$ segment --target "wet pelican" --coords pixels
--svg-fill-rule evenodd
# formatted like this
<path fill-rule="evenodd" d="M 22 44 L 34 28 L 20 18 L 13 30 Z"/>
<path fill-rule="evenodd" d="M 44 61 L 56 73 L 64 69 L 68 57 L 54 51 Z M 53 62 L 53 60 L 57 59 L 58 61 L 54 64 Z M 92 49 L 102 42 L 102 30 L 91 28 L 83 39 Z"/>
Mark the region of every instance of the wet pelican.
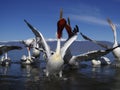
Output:
<path fill-rule="evenodd" d="M 114 43 L 113 48 L 115 48 L 115 49 L 112 50 L 113 54 L 117 59 L 118 61 L 119 59 L 120 54 L 118 53 L 120 49 L 120 47 L 117 42 L 117 41 L 116 37 L 117 39 L 116 32 L 116 28 L 114 24 L 112 23 L 110 19 L 108 19 L 108 21 L 114 33 Z M 108 49 L 110 48 L 106 45 L 102 43 L 100 43 L 95 40 L 93 40 L 81 33 L 81 34 L 83 38 L 92 42 L 106 49 Z M 103 61 L 106 61 L 106 65 L 108 62 L 108 65 L 110 61 L 107 57 L 103 59 L 105 60 Z M 99 61 L 101 62 L 100 58 Z M 93 64 L 95 64 L 94 62 Z M 116 47 L 117 47 L 118 48 L 116 48 Z M 107 58 L 107 59 L 106 60 L 106 58 Z M 94 61 L 95 63 L 95 60 Z M 97 61 L 96 60 L 96 62 L 97 62 Z M 100 62 L 100 64 L 101 64 L 101 63 Z M 116 64 L 117 64 L 117 63 L 116 62 Z"/>
<path fill-rule="evenodd" d="M 48 45 L 43 36 L 36 28 L 32 27 L 32 25 L 31 25 L 26 21 L 25 21 L 30 28 L 34 33 L 40 40 L 40 41 L 39 43 L 45 52 L 46 56 L 47 63 L 46 68 L 46 76 L 49 76 L 51 74 L 59 74 L 59 77 L 62 77 L 62 70 L 64 63 L 64 62 L 63 58 L 66 53 L 67 48 L 75 41 L 78 35 L 77 34 L 73 35 L 72 34 L 71 32 L 72 31 L 67 29 L 71 29 L 71 26 L 70 28 L 68 24 L 67 26 L 66 20 L 64 18 L 60 18 L 60 19 L 57 24 L 57 44 L 56 51 L 53 53 L 51 53 L 51 51 Z M 63 46 L 61 50 L 61 40 L 62 32 L 64 28 L 66 28 L 69 33 L 70 34 L 68 35 L 72 35 L 71 38 L 67 40 L 67 41 Z"/>
<path fill-rule="evenodd" d="M 107 20 L 109 24 L 112 29 L 114 37 L 114 41 L 113 48 L 117 46 L 118 46 L 117 36 L 116 29 L 115 23 L 114 25 L 110 19 L 107 19 Z M 113 53 L 114 55 L 117 60 L 120 61 L 120 47 L 119 47 L 115 49 L 114 48 Z"/>
<path fill-rule="evenodd" d="M 104 56 L 104 57 L 103 59 L 103 56 L 92 60 L 91 63 L 92 61 L 92 65 L 105 65 L 106 64 L 107 65 L 111 63 L 109 58 L 108 58 Z M 81 33 L 81 36 L 85 39 L 90 41 L 106 49 L 109 49 L 107 45 L 104 45 L 94 40 L 93 40 Z"/>
<path fill-rule="evenodd" d="M 26 39 L 28 40 L 23 40 L 22 42 L 26 47 L 28 52 L 28 56 L 24 55 L 21 57 L 21 63 L 24 64 L 30 64 L 34 62 L 32 56 L 31 58 L 31 54 L 30 50 L 32 46 L 33 48 L 33 44 L 35 40 L 33 39 Z"/>
<path fill-rule="evenodd" d="M 0 64 L 5 65 L 11 64 L 9 63 L 11 62 L 10 57 L 9 59 L 7 52 L 8 54 L 8 51 L 14 50 L 18 49 L 17 50 L 23 49 L 19 46 L 15 46 L 9 45 L 0 45 L 0 55 L 4 54 L 5 55 L 1 57 Z"/>
<path fill-rule="evenodd" d="M 75 66 L 79 64 L 78 61 L 90 61 L 90 59 L 97 58 L 107 54 L 113 50 L 113 48 L 105 50 L 97 50 L 88 52 L 83 54 L 77 55 L 76 56 L 72 55 L 70 50 L 68 49 L 67 49 L 71 44 L 78 36 L 78 34 L 79 30 L 77 26 L 74 28 L 73 33 L 70 28 L 71 28 L 69 23 L 70 23 L 68 19 L 68 23 L 69 24 L 65 25 L 65 27 L 67 30 L 69 38 L 68 38 L 63 47 L 61 47 L 62 57 L 63 58 L 65 63 L 68 64 L 73 65 Z M 42 34 L 35 28 L 26 21 L 25 21 L 26 23 L 33 32 L 35 35 L 35 36 L 39 38 L 39 43 L 43 49 L 43 51 L 44 51 L 47 62 L 50 60 L 48 59 L 54 55 L 54 52 L 51 51 L 49 47 Z M 53 72 L 48 72 L 45 74 L 50 75 L 48 74 Z M 48 71 L 50 71 L 49 68 Z M 60 76 L 62 75 L 60 74 L 59 74 Z M 60 20 L 62 20 L 61 18 Z M 52 71 L 54 71 L 53 69 Z"/>
<path fill-rule="evenodd" d="M 89 51 L 89 52 L 74 56 L 73 54 L 72 56 L 70 49 L 68 49 L 64 58 L 65 64 L 66 62 L 69 66 L 70 64 L 70 67 L 74 67 L 72 68 L 80 66 L 79 65 L 79 63 L 77 62 L 81 61 L 79 62 L 84 61 L 91 61 L 91 59 L 95 59 L 92 61 L 92 64 L 98 64 L 96 65 L 101 64 L 110 64 L 110 61 L 107 57 L 103 56 L 105 55 L 112 51 L 114 48 L 109 49 L 111 48 L 107 49 L 108 50 L 99 50 Z M 75 35 L 78 31 L 78 29 L 77 29 L 73 31 Z M 70 20 L 68 17 L 68 24 L 70 27 Z M 106 47 L 105 44 L 104 47 Z M 94 60 L 97 59 L 97 61 Z M 81 34 L 83 35 L 82 32 Z M 99 61 L 100 60 L 102 61 Z"/>

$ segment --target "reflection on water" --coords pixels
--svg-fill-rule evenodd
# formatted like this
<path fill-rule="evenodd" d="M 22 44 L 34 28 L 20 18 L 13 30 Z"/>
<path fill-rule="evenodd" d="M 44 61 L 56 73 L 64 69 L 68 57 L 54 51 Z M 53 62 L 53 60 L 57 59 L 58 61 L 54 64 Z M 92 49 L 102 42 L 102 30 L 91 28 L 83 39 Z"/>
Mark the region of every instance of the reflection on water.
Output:
<path fill-rule="evenodd" d="M 21 65 L 21 69 L 22 77 L 24 77 L 26 81 L 32 81 L 30 80 L 34 81 L 38 81 L 40 77 L 40 68 L 38 66 L 34 65 L 33 66 L 29 65 Z"/>
<path fill-rule="evenodd" d="M 3 75 L 7 75 L 7 74 L 9 67 L 10 66 L 6 66 L 4 67 L 0 66 L 0 74 Z"/>
<path fill-rule="evenodd" d="M 98 81 L 103 82 L 107 82 L 112 81 L 110 80 L 114 77 L 115 73 L 115 69 L 108 65 L 109 66 L 95 67 L 93 66 L 86 71 L 87 70 L 81 69 L 81 72 L 85 74 L 85 75 L 89 77 L 97 80 Z"/>
<path fill-rule="evenodd" d="M 45 77 L 43 70 L 40 65 L 41 65 L 41 63 L 37 65 L 32 65 L 34 66 L 29 65 L 23 66 L 19 64 L 15 64 L 15 63 L 8 67 L 0 67 L 0 77 L 1 75 L 0 82 L 1 83 L 0 85 L 1 89 L 0 90 L 5 90 L 6 87 L 6 90 L 42 90 L 67 90 L 65 89 L 74 90 L 78 90 L 82 89 L 89 90 L 112 90 L 119 89 L 120 81 L 120 74 L 119 69 L 114 68 L 110 66 L 96 67 L 90 66 L 92 65 L 86 65 L 79 68 L 81 69 L 73 70 L 65 70 L 63 73 L 63 78 L 55 77 L 49 78 Z M 8 85 L 7 86 L 7 87 L 4 86 Z"/>

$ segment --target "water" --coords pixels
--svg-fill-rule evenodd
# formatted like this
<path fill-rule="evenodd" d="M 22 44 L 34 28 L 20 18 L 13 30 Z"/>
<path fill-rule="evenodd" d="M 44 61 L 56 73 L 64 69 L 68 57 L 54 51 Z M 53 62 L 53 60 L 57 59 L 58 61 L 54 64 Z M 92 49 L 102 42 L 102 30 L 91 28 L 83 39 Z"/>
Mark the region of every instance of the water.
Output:
<path fill-rule="evenodd" d="M 26 49 L 25 49 L 18 51 L 19 50 L 10 51 L 8 55 L 12 60 L 12 64 L 9 66 L 0 66 L 0 90 L 119 90 L 120 80 L 120 72 L 119 68 L 116 68 L 111 66 L 93 67 L 91 64 L 91 62 L 84 62 L 80 63 L 80 67 L 79 69 L 71 70 L 64 70 L 63 72 L 63 76 L 62 78 L 56 77 L 47 78 L 45 75 L 44 71 L 45 67 L 45 62 L 41 57 L 40 59 L 40 63 L 33 65 L 28 65 L 24 66 L 20 64 L 20 59 L 23 54 L 26 54 Z M 85 42 L 75 42 L 70 48 L 72 52 L 73 55 L 77 55 L 83 53 L 87 51 L 98 49 L 103 49 L 91 43 Z M 56 42 L 48 42 L 52 49 L 53 51 L 55 48 Z M 114 57 L 113 57 L 112 53 L 111 53 L 107 55 L 111 60 L 112 61 L 114 61 Z M 10 43 L 8 44 L 12 44 L 16 45 L 16 43 Z M 112 44 L 108 43 L 106 43 L 110 45 Z M 19 45 L 21 46 L 20 43 Z"/>

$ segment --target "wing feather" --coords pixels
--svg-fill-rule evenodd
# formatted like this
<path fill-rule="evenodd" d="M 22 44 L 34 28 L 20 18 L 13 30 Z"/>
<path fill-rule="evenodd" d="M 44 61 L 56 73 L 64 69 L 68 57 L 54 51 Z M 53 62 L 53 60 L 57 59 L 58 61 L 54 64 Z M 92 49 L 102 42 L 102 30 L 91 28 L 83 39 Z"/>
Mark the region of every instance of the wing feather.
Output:
<path fill-rule="evenodd" d="M 61 53 L 63 58 L 65 55 L 66 51 L 73 42 L 77 39 L 78 35 L 76 34 L 74 35 L 66 41 L 62 48 L 61 49 Z"/>
<path fill-rule="evenodd" d="M 19 49 L 18 50 L 22 49 L 22 47 L 18 46 L 11 46 L 5 45 L 1 45 L 0 48 L 0 55 L 2 55 L 2 54 L 11 50 Z"/>
<path fill-rule="evenodd" d="M 100 43 L 95 40 L 92 39 L 88 37 L 82 33 L 80 33 L 82 37 L 86 40 L 90 41 L 106 49 L 110 49 L 109 48 L 107 45 Z"/>
<path fill-rule="evenodd" d="M 91 61 L 92 59 L 96 59 L 109 53 L 115 49 L 115 48 L 119 47 L 118 45 L 117 47 L 108 49 L 106 50 L 96 50 L 92 51 L 82 54 L 75 56 L 70 60 L 74 60 L 77 61 L 75 60 L 86 61 Z"/>
<path fill-rule="evenodd" d="M 24 19 L 25 22 L 32 31 L 36 37 L 38 41 L 38 42 L 43 49 L 44 50 L 45 50 L 47 57 L 49 57 L 51 53 L 50 50 L 50 49 L 46 41 L 41 32 L 40 32 L 29 23 L 25 20 Z"/>

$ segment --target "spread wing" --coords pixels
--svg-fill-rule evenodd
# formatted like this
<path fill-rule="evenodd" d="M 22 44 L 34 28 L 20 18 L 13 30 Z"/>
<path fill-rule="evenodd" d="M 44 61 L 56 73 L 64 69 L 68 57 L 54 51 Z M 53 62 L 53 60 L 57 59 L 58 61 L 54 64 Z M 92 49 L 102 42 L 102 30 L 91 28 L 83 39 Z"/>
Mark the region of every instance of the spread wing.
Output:
<path fill-rule="evenodd" d="M 79 31 L 79 27 L 76 25 L 73 31 L 72 30 L 70 23 L 70 20 L 68 16 L 68 23 L 65 28 L 66 28 L 66 30 L 68 33 L 68 38 L 65 43 L 61 49 L 62 56 L 64 59 L 64 61 L 68 61 L 67 58 L 71 58 L 72 56 L 69 48 L 72 43 L 77 39 Z"/>
<path fill-rule="evenodd" d="M 46 53 L 47 57 L 49 57 L 51 53 L 50 50 L 50 49 L 46 41 L 41 32 L 40 32 L 29 23 L 25 20 L 24 19 L 25 22 L 32 31 L 36 37 L 37 39 L 37 41 Z"/>
<path fill-rule="evenodd" d="M 96 50 L 85 53 L 80 55 L 74 56 L 70 59 L 73 60 L 77 60 L 84 61 L 88 61 L 94 59 L 96 59 L 109 53 L 115 49 L 115 48 L 119 47 L 118 45 L 117 47 L 108 49 L 106 50 Z"/>
<path fill-rule="evenodd" d="M 73 42 L 77 39 L 78 35 L 77 34 L 71 37 L 71 38 L 67 40 L 61 49 L 62 58 L 63 57 L 64 57 L 66 53 L 66 51 Z"/>
<path fill-rule="evenodd" d="M 15 50 L 16 48 L 18 50 L 23 49 L 19 46 L 11 46 L 5 45 L 1 45 L 0 48 L 0 55 L 2 55 L 2 54 L 11 50 Z"/>
<path fill-rule="evenodd" d="M 72 32 L 71 27 L 70 25 L 68 25 L 70 27 L 70 29 L 66 31 L 69 31 L 73 33 L 68 33 L 68 36 L 69 36 L 62 48 L 61 48 L 62 57 L 66 56 L 66 53 L 70 52 L 70 50 L 67 51 L 68 48 L 70 47 L 70 46 L 77 38 L 78 37 L 79 29 L 77 25 L 76 26 Z M 69 21 L 69 24 L 70 24 L 70 21 Z M 69 20 L 69 19 L 68 19 Z M 67 52 L 66 51 L 67 51 Z"/>
<path fill-rule="evenodd" d="M 82 37 L 86 40 L 90 41 L 106 49 L 110 49 L 109 48 L 107 45 L 100 43 L 95 40 L 92 39 L 88 37 L 82 33 L 80 33 Z"/>

